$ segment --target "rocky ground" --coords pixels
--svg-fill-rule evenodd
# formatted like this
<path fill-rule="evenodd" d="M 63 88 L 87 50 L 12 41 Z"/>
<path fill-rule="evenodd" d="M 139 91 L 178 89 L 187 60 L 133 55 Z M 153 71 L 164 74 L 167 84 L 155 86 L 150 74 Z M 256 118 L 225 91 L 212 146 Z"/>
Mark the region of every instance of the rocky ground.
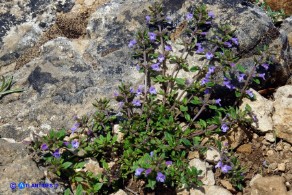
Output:
<path fill-rule="evenodd" d="M 51 182 L 43 169 L 38 167 L 25 149 L 25 144 L 33 139 L 33 134 L 45 134 L 50 128 L 70 128 L 73 123 L 72 117 L 76 115 L 80 116 L 93 111 L 91 104 L 95 98 L 110 97 L 121 81 L 131 81 L 135 85 L 139 84 L 141 77 L 130 62 L 130 57 L 127 45 L 137 28 L 141 26 L 144 21 L 144 13 L 152 1 L 140 0 L 84 0 L 44 1 L 24 0 L 18 1 L 0 1 L 0 75 L 13 76 L 15 81 L 14 87 L 23 88 L 24 92 L 3 97 L 0 101 L 1 110 L 0 115 L 0 194 L 10 194 L 10 182 L 15 181 L 37 182 L 42 181 Z M 266 194 L 292 194 L 292 106 L 292 79 L 291 75 L 292 65 L 292 15 L 276 26 L 275 26 L 265 12 L 249 2 L 240 0 L 199 0 L 207 4 L 209 10 L 213 10 L 216 16 L 215 22 L 226 21 L 235 28 L 240 44 L 238 53 L 241 57 L 240 62 L 247 67 L 255 54 L 255 46 L 268 45 L 270 51 L 276 53 L 275 63 L 266 77 L 266 81 L 259 87 L 255 89 L 258 97 L 256 102 L 244 101 L 251 105 L 258 118 L 258 123 L 253 125 L 250 129 L 233 129 L 222 142 L 227 142 L 234 149 L 242 164 L 246 169 L 246 186 L 242 192 L 238 192 L 223 178 L 218 178 L 212 162 L 203 162 L 194 154 L 190 159 L 190 164 L 201 167 L 205 172 L 204 185 L 201 189 L 182 190 L 181 194 Z M 163 0 L 167 11 L 174 20 L 180 20 L 190 5 L 191 1 L 183 0 Z M 129 194 L 139 191 L 141 184 L 133 182 L 118 194 Z M 56 194 L 56 192 L 44 191 L 35 189 L 14 193 L 25 194 Z M 283 2 L 286 7 L 287 13 L 291 13 L 291 4 Z M 190 56 L 190 61 L 198 61 L 198 56 Z M 160 193 L 172 194 L 166 189 L 161 189 Z M 62 192 L 63 188 L 59 187 L 57 192 Z"/>

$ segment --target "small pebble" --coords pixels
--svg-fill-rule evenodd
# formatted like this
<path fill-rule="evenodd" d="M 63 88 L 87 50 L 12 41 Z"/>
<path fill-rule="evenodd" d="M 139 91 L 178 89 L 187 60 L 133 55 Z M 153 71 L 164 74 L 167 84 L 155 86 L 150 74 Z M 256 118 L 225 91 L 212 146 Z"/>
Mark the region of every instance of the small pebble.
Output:
<path fill-rule="evenodd" d="M 275 142 L 276 138 L 275 140 L 275 137 L 273 133 L 268 133 L 265 135 L 265 139 L 270 142 Z"/>
<path fill-rule="evenodd" d="M 283 145 L 281 143 L 277 145 L 276 148 L 277 151 L 282 151 L 283 149 Z"/>
<path fill-rule="evenodd" d="M 274 151 L 272 150 L 268 150 L 267 152 L 267 156 L 271 156 L 274 155 Z"/>
<path fill-rule="evenodd" d="M 285 163 L 281 163 L 279 164 L 278 165 L 278 170 L 281 171 L 285 171 L 286 167 Z"/>
<path fill-rule="evenodd" d="M 255 133 L 253 133 L 253 139 L 257 139 L 259 136 Z"/>
<path fill-rule="evenodd" d="M 278 164 L 276 163 L 271 163 L 268 168 L 274 170 L 277 168 Z"/>

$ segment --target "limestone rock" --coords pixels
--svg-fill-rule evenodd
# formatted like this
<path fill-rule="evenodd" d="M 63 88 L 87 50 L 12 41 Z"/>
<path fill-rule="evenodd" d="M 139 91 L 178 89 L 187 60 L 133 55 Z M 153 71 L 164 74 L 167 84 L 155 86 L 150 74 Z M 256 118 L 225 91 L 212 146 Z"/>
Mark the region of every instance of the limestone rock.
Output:
<path fill-rule="evenodd" d="M 252 89 L 251 89 L 253 93 L 256 97 L 256 100 L 254 101 L 249 100 L 251 99 L 244 98 L 243 101 L 242 106 L 241 104 L 240 109 L 244 110 L 244 109 L 247 104 L 251 107 L 253 114 L 255 114 L 257 121 L 252 123 L 252 127 L 253 127 L 257 130 L 264 132 L 272 131 L 273 129 L 273 122 L 271 116 L 271 115 L 273 111 L 273 106 L 271 101 L 263 97 L 256 91 Z"/>
<path fill-rule="evenodd" d="M 213 166 L 211 166 L 206 162 L 203 161 L 199 159 L 194 159 L 190 161 L 189 164 L 190 167 L 194 166 L 195 167 L 199 170 L 200 170 L 203 172 L 198 176 L 203 178 L 200 180 L 206 185 L 214 185 L 215 183 L 214 174 L 211 168 Z"/>
<path fill-rule="evenodd" d="M 251 186 L 252 187 L 251 191 L 251 195 L 259 195 L 263 194 L 267 195 L 282 194 L 286 194 L 287 191 L 284 182 L 284 178 L 279 176 L 273 176 L 269 177 L 264 177 L 256 179 Z"/>
<path fill-rule="evenodd" d="M 221 157 L 220 153 L 216 150 L 212 148 L 211 148 L 207 150 L 206 155 L 206 160 L 209 162 L 214 162 L 212 163 L 217 162 L 221 159 Z"/>
<path fill-rule="evenodd" d="M 292 85 L 285 85 L 287 86 L 280 87 L 274 95 L 275 100 L 273 104 L 275 110 L 273 114 L 273 122 L 276 133 L 276 136 L 285 140 L 289 142 L 290 143 L 292 143 L 292 92 Z"/>

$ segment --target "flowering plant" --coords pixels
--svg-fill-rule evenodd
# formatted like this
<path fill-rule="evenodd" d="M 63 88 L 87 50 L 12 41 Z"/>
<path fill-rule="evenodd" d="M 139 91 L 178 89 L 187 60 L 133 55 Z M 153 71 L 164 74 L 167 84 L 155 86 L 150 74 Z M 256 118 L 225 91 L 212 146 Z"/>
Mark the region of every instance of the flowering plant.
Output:
<path fill-rule="evenodd" d="M 145 188 L 155 189 L 167 186 L 172 188 L 198 186 L 203 185 L 199 177 L 202 172 L 195 167 L 188 165 L 190 152 L 198 151 L 203 158 L 206 150 L 216 144 L 221 152 L 220 141 L 215 139 L 214 135 L 224 136 L 228 132 L 236 125 L 245 125 L 252 121 L 245 116 L 252 114 L 249 105 L 242 111 L 237 108 L 243 97 L 256 98 L 248 87 L 252 82 L 258 83 L 265 78 L 265 72 L 268 68 L 266 52 L 260 52 L 250 70 L 238 63 L 239 58 L 236 53 L 240 40 L 234 36 L 234 31 L 227 25 L 219 25 L 215 31 L 212 27 L 215 15 L 212 11 L 208 11 L 205 5 L 194 6 L 185 16 L 182 22 L 184 28 L 178 32 L 178 26 L 163 13 L 163 4 L 155 3 L 150 9 L 150 14 L 145 17 L 147 25 L 142 29 L 138 31 L 134 39 L 130 40 L 128 46 L 132 51 L 134 61 L 138 71 L 144 74 L 144 81 L 137 88 L 128 83 L 122 83 L 118 91 L 113 94 L 119 105 L 118 116 L 111 113 L 108 99 L 96 100 L 94 105 L 97 110 L 93 115 L 76 118 L 76 122 L 70 131 L 51 131 L 48 137 L 42 138 L 33 146 L 41 151 L 46 162 L 54 173 L 69 180 L 70 185 L 66 193 L 75 186 L 78 192 L 86 191 L 90 193 L 110 193 L 136 180 L 146 180 Z M 233 184 L 241 189 L 242 177 L 242 171 L 236 159 L 224 154 L 219 162 L 214 163 L 215 168 L 220 168 L 222 174 L 228 174 Z M 200 55 L 200 65 L 196 65 L 189 57 L 195 54 Z M 88 159 L 96 161 L 94 170 L 88 168 Z M 181 49 L 177 49 L 177 43 L 173 43 L 176 39 L 182 45 Z M 208 143 L 202 143 L 202 139 L 208 139 Z M 223 98 L 222 92 L 226 94 Z"/>

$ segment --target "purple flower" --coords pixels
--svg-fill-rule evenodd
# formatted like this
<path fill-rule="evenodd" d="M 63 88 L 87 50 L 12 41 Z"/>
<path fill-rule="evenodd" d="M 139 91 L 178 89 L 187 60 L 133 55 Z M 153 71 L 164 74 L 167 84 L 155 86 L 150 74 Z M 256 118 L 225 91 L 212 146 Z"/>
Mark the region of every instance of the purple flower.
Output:
<path fill-rule="evenodd" d="M 208 88 L 206 88 L 204 92 L 204 94 L 210 94 L 210 89 Z"/>
<path fill-rule="evenodd" d="M 137 64 L 136 66 L 136 70 L 139 71 L 140 71 L 141 68 L 140 65 Z"/>
<path fill-rule="evenodd" d="M 119 95 L 119 93 L 115 91 L 114 93 L 114 97 L 120 96 Z"/>
<path fill-rule="evenodd" d="M 245 74 L 239 74 L 237 77 L 239 82 L 242 82 L 244 79 Z"/>
<path fill-rule="evenodd" d="M 235 63 L 230 63 L 230 66 L 233 67 L 235 66 Z"/>
<path fill-rule="evenodd" d="M 172 51 L 172 47 L 169 45 L 165 45 L 165 50 L 168 51 Z"/>
<path fill-rule="evenodd" d="M 157 58 L 160 63 L 162 63 L 163 62 L 165 58 L 164 55 L 160 54 L 162 55 L 158 55 L 160 56 Z"/>
<path fill-rule="evenodd" d="M 135 91 L 133 87 L 130 87 L 130 93 L 135 93 Z"/>
<path fill-rule="evenodd" d="M 215 168 L 221 168 L 223 165 L 224 164 L 220 161 L 216 164 Z"/>
<path fill-rule="evenodd" d="M 132 104 L 135 106 L 141 106 L 141 104 L 140 100 L 135 99 L 135 100 L 132 101 Z"/>
<path fill-rule="evenodd" d="M 229 127 L 224 123 L 221 127 L 222 132 L 226 133 L 227 131 L 228 129 L 229 131 Z"/>
<path fill-rule="evenodd" d="M 151 86 L 149 89 L 150 94 L 156 94 L 157 92 L 154 86 Z"/>
<path fill-rule="evenodd" d="M 153 157 L 154 153 L 152 150 L 150 153 L 150 157 Z"/>
<path fill-rule="evenodd" d="M 151 18 L 148 14 L 145 18 L 147 23 L 149 23 L 151 19 Z"/>
<path fill-rule="evenodd" d="M 215 18 L 215 15 L 213 11 L 209 11 L 208 14 L 209 17 L 211 18 Z"/>
<path fill-rule="evenodd" d="M 136 95 L 140 95 L 144 92 L 143 91 L 144 86 L 143 85 L 139 85 L 137 91 L 136 90 Z"/>
<path fill-rule="evenodd" d="M 227 78 L 224 78 L 224 83 L 223 81 L 224 86 L 228 88 L 229 89 L 233 89 L 233 86 Z"/>
<path fill-rule="evenodd" d="M 211 52 L 207 52 L 206 54 L 206 58 L 209 60 L 211 60 L 214 56 Z"/>
<path fill-rule="evenodd" d="M 231 40 L 235 45 L 239 45 L 238 40 L 238 38 L 231 38 Z"/>
<path fill-rule="evenodd" d="M 208 73 L 210 73 L 210 74 L 215 72 L 215 66 L 210 66 L 208 69 Z"/>
<path fill-rule="evenodd" d="M 201 81 L 201 85 L 203 85 L 210 81 L 208 78 L 203 78 Z"/>
<path fill-rule="evenodd" d="M 191 19 L 192 21 L 193 15 L 194 14 L 189 13 L 187 13 L 186 16 L 186 20 L 190 21 Z"/>
<path fill-rule="evenodd" d="M 73 140 L 71 143 L 72 147 L 75 149 L 77 149 L 79 146 L 79 142 L 77 140 Z"/>
<path fill-rule="evenodd" d="M 211 24 L 213 22 L 209 21 L 206 21 L 205 24 Z"/>
<path fill-rule="evenodd" d="M 62 143 L 66 146 L 70 145 L 69 144 L 69 143 L 70 142 L 66 141 Z"/>
<path fill-rule="evenodd" d="M 263 78 L 261 79 L 265 80 L 265 73 L 261 73 L 263 74 L 258 74 L 258 77 Z"/>
<path fill-rule="evenodd" d="M 54 151 L 56 152 L 53 153 L 53 155 L 55 158 L 60 158 L 61 154 L 60 156 L 59 149 L 58 149 Z"/>
<path fill-rule="evenodd" d="M 47 150 L 48 148 L 47 144 L 43 143 L 41 146 L 42 151 L 43 150 Z"/>
<path fill-rule="evenodd" d="M 204 36 L 208 35 L 207 34 L 207 32 L 201 32 L 200 34 Z"/>
<path fill-rule="evenodd" d="M 229 48 L 233 47 L 231 46 L 233 45 L 229 42 L 224 42 L 224 45 L 228 47 Z"/>
<path fill-rule="evenodd" d="M 129 49 L 130 48 L 134 47 L 137 43 L 138 42 L 134 39 L 135 40 L 131 40 L 128 45 Z"/>
<path fill-rule="evenodd" d="M 232 167 L 228 165 L 224 165 L 221 167 L 221 171 L 224 173 L 228 173 L 231 169 L 232 171 Z"/>
<path fill-rule="evenodd" d="M 152 171 L 152 169 L 150 168 L 146 170 L 145 171 L 145 176 L 147 177 Z"/>
<path fill-rule="evenodd" d="M 166 178 L 166 176 L 160 172 L 158 172 L 157 175 L 156 180 L 159 182 L 164 182 Z"/>
<path fill-rule="evenodd" d="M 216 99 L 215 102 L 217 104 L 220 106 L 222 105 L 220 104 L 221 100 L 220 97 L 219 99 Z"/>
<path fill-rule="evenodd" d="M 155 41 L 156 40 L 156 36 L 157 36 L 155 33 L 151 32 L 149 32 L 148 35 L 151 42 Z"/>
<path fill-rule="evenodd" d="M 80 123 L 75 123 L 71 129 L 72 133 L 74 133 L 80 125 Z"/>
<path fill-rule="evenodd" d="M 156 64 L 152 64 L 151 67 L 154 71 L 160 71 L 160 66 L 159 68 L 160 63 L 154 63 Z"/>
<path fill-rule="evenodd" d="M 262 66 L 266 69 L 264 70 L 268 70 L 269 66 L 269 64 L 265 63 L 260 66 Z"/>
<path fill-rule="evenodd" d="M 170 16 L 168 16 L 165 18 L 168 23 L 170 23 L 172 19 Z"/>
<path fill-rule="evenodd" d="M 246 90 L 246 92 L 252 99 L 254 96 L 254 95 L 251 90 Z"/>
<path fill-rule="evenodd" d="M 167 161 L 164 163 L 168 166 L 172 165 L 172 161 Z"/>
<path fill-rule="evenodd" d="M 204 48 L 202 47 L 198 47 L 198 50 L 197 48 L 196 53 L 203 53 L 204 52 Z"/>
<path fill-rule="evenodd" d="M 143 168 L 137 168 L 135 171 L 135 176 L 140 176 L 145 169 Z"/>

